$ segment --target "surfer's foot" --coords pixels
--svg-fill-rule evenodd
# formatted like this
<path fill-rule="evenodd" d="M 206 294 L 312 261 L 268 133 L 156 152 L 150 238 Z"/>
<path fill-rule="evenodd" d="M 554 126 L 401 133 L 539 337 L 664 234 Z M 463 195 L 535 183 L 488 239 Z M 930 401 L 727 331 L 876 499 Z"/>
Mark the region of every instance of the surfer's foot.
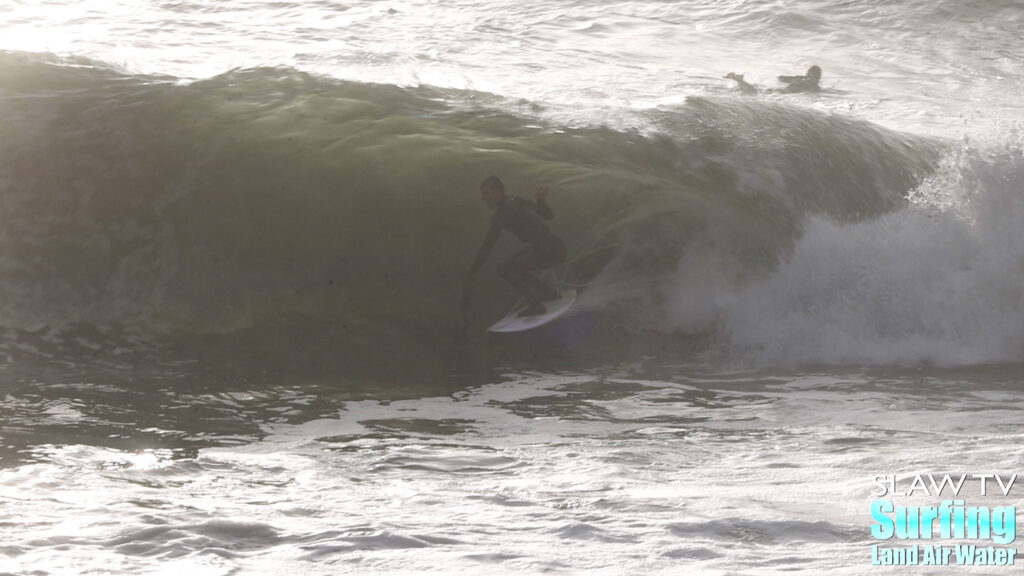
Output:
<path fill-rule="evenodd" d="M 538 303 L 530 306 L 521 312 L 519 316 L 524 317 L 542 315 L 546 313 L 546 309 L 543 304 Z"/>

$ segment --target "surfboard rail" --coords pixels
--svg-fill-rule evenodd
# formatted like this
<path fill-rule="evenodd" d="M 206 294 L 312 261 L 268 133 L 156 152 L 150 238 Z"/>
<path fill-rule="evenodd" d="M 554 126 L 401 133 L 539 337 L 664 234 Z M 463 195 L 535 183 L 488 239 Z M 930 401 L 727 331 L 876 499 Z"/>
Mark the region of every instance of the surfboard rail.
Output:
<path fill-rule="evenodd" d="M 546 313 L 530 316 L 520 316 L 519 314 L 527 308 L 527 304 L 522 302 L 513 307 L 507 315 L 488 328 L 488 332 L 518 332 L 528 330 L 542 326 L 556 319 L 566 313 L 572 306 L 576 298 L 576 290 L 567 289 L 562 291 L 558 299 L 543 302 L 546 308 Z"/>

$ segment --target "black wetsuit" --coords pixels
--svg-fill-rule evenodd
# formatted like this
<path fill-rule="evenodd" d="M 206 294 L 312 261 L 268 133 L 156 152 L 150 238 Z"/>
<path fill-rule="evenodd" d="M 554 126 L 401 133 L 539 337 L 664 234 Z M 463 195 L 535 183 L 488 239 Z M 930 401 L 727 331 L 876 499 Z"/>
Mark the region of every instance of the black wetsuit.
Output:
<path fill-rule="evenodd" d="M 499 200 L 486 237 L 471 267 L 471 272 L 476 272 L 483 264 L 499 238 L 502 230 L 508 230 L 513 236 L 530 245 L 497 266 L 498 273 L 523 295 L 531 305 L 557 297 L 557 291 L 540 281 L 530 272 L 555 267 L 565 260 L 566 250 L 563 242 L 548 227 L 544 221 L 554 218 L 553 210 L 542 200 L 533 202 L 517 197 L 506 197 Z"/>

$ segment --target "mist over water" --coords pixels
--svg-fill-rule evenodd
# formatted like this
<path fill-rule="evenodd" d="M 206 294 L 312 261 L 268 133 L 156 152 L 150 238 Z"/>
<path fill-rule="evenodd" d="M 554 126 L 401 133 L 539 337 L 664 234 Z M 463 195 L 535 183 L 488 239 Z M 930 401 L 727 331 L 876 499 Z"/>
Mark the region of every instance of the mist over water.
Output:
<path fill-rule="evenodd" d="M 0 541 L 0 572 L 54 574 L 634 573 L 673 574 L 873 573 L 868 508 L 876 474 L 1014 473 L 1020 463 L 1020 369 L 1024 354 L 1022 89 L 1019 34 L 1024 14 L 1018 2 L 572 2 L 529 4 L 502 1 L 300 3 L 252 1 L 147 3 L 54 0 L 0 5 Z M 581 293 L 571 313 L 539 330 L 506 336 L 484 332 L 517 298 L 492 269 L 518 246 L 506 237 L 476 279 L 469 327 L 458 313 L 464 275 L 491 217 L 478 195 L 479 181 L 493 173 L 519 196 L 550 185 L 555 230 L 568 244 L 568 262 L 551 276 Z M 814 63 L 824 69 L 821 92 L 784 95 L 777 75 L 800 74 Z M 760 92 L 744 96 L 724 75 L 741 72 Z"/>
<path fill-rule="evenodd" d="M 726 326 L 733 344 L 761 362 L 967 365 L 1020 361 L 1023 325 L 1020 274 L 1024 256 L 1015 232 L 1024 214 L 1020 186 L 1024 161 L 1019 143 L 978 147 L 967 145 L 913 192 L 907 207 L 874 219 L 844 224 L 818 217 L 810 218 L 790 255 L 770 277 L 722 298 L 728 308 Z"/>

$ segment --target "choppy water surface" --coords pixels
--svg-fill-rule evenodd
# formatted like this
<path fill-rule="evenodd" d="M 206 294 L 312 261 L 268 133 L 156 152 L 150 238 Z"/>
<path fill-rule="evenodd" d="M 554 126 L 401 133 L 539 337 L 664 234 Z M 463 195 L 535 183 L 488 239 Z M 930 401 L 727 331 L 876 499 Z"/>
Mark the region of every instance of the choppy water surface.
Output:
<path fill-rule="evenodd" d="M 857 575 L 870 571 L 868 508 L 875 474 L 1014 470 L 1021 457 L 1015 420 L 1021 407 L 1013 370 L 954 372 L 874 370 L 867 373 L 710 373 L 698 366 L 632 366 L 589 373 L 511 374 L 423 398 L 344 400 L 324 389 L 278 386 L 236 391 L 188 391 L 168 382 L 116 419 L 97 401 L 45 398 L 31 391 L 7 397 L 4 422 L 52 436 L 54 443 L 28 446 L 4 458 L 5 570 L 17 573 L 235 573 L 457 573 L 582 573 L 774 573 L 835 571 Z M 131 394 L 110 385 L 92 393 L 123 406 Z"/>

